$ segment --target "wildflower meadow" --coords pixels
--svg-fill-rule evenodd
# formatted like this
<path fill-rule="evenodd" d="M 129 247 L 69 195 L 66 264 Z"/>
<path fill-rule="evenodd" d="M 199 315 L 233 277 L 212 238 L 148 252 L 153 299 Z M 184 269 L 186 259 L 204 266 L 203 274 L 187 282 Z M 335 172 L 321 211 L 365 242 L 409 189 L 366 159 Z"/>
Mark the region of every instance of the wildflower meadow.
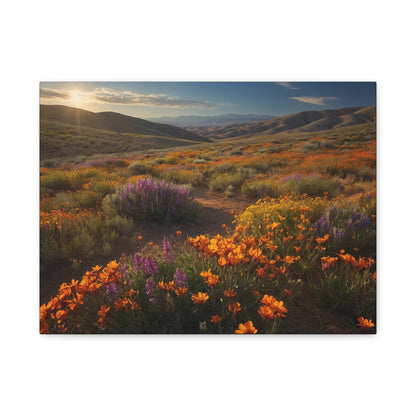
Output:
<path fill-rule="evenodd" d="M 330 140 L 321 137 L 298 140 L 285 143 L 262 142 L 236 147 L 222 144 L 201 146 L 197 149 L 150 152 L 142 156 L 88 160 L 76 166 L 64 164 L 56 168 L 41 167 L 40 254 L 42 278 L 55 268 L 67 265 L 70 271 L 67 281 L 59 284 L 40 308 L 40 333 L 166 333 L 245 334 L 304 333 L 296 321 L 314 305 L 328 321 L 334 317 L 341 331 L 367 333 L 375 330 L 376 314 L 376 259 L 375 139 L 373 133 L 365 130 L 352 137 L 337 136 L 330 147 L 322 146 Z M 238 213 L 231 212 L 233 221 L 216 233 L 184 234 L 188 225 L 204 219 L 204 207 L 197 198 L 200 189 L 229 198 L 243 198 L 247 206 Z M 141 236 L 141 230 L 152 224 L 165 227 L 166 233 L 157 241 Z M 305 330 L 312 333 L 321 331 L 310 327 Z M 105 260 L 95 265 L 96 258 Z"/>

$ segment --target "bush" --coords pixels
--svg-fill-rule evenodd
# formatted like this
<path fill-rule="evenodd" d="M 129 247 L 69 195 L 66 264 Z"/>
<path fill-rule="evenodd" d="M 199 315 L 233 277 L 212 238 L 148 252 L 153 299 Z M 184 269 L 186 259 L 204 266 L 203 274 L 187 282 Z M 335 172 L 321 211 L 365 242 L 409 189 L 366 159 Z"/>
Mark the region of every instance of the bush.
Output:
<path fill-rule="evenodd" d="M 150 174 L 152 171 L 152 167 L 145 163 L 138 161 L 139 162 L 134 162 L 129 165 L 128 170 L 130 174 L 139 175 Z"/>
<path fill-rule="evenodd" d="M 331 178 L 323 177 L 317 174 L 313 173 L 309 175 L 302 175 L 298 173 L 295 173 L 282 178 L 275 188 L 275 197 L 283 195 L 291 195 L 289 194 L 298 195 L 306 194 L 309 196 L 322 196 L 325 194 L 330 198 L 338 196 L 341 191 L 341 181 L 336 178 Z"/>
<path fill-rule="evenodd" d="M 203 179 L 203 173 L 195 169 L 191 170 L 184 170 L 177 168 L 178 169 L 173 168 L 165 171 L 160 174 L 160 177 L 167 181 L 167 182 L 171 182 L 177 184 L 186 184 L 195 186 L 202 183 Z"/>
<path fill-rule="evenodd" d="M 193 200 L 194 196 L 188 187 L 175 185 L 164 181 L 158 181 L 153 178 L 146 178 L 137 180 L 135 186 L 131 183 L 121 188 L 115 199 L 110 200 L 117 201 L 119 214 L 131 217 L 136 221 L 149 220 L 159 222 L 172 222 L 176 223 L 185 222 L 194 219 L 196 212 L 196 205 Z"/>
<path fill-rule="evenodd" d="M 244 184 L 241 188 L 241 193 L 251 198 L 263 198 L 267 196 L 272 196 L 275 194 L 274 189 L 274 184 L 276 182 L 272 179 L 268 179 L 264 180 L 256 180 L 244 183 Z"/>
<path fill-rule="evenodd" d="M 245 179 L 243 175 L 239 172 L 234 173 L 226 173 L 212 176 L 209 183 L 209 187 L 211 190 L 223 192 L 231 185 L 234 189 L 239 188 L 243 183 Z"/>

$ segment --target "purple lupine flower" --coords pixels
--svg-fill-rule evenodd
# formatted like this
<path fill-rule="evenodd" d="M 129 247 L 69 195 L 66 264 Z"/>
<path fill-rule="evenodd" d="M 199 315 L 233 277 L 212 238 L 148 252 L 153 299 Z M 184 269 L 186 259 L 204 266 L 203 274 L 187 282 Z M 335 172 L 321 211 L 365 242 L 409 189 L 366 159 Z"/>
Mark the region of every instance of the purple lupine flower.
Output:
<path fill-rule="evenodd" d="M 146 281 L 145 287 L 146 291 L 146 295 L 152 298 L 156 290 L 157 285 L 153 279 L 152 278 L 148 278 Z"/>
<path fill-rule="evenodd" d="M 166 263 L 171 263 L 173 262 L 172 249 L 168 240 L 164 236 L 163 243 L 163 261 Z"/>
<path fill-rule="evenodd" d="M 371 224 L 369 217 L 365 216 L 364 216 L 361 221 L 360 226 L 363 227 L 369 227 Z"/>
<path fill-rule="evenodd" d="M 336 233 L 336 238 L 339 240 L 343 239 L 342 238 L 345 234 L 345 233 L 344 229 L 339 229 Z"/>
<path fill-rule="evenodd" d="M 177 286 L 180 287 L 187 287 L 188 285 L 187 281 L 187 277 L 184 272 L 183 269 L 178 268 L 175 273 L 174 276 L 174 280 Z"/>
<path fill-rule="evenodd" d="M 136 253 L 134 256 L 135 268 L 136 273 L 139 269 L 143 267 L 143 262 L 144 262 L 143 258 L 138 254 L 140 253 Z"/>
<path fill-rule="evenodd" d="M 150 276 L 152 276 L 158 273 L 158 268 L 156 262 L 149 256 L 147 256 L 144 262 L 144 264 L 145 272 Z"/>
<path fill-rule="evenodd" d="M 113 302 L 116 296 L 117 292 L 117 285 L 114 283 L 110 283 L 105 286 L 107 295 L 109 298 L 111 302 Z"/>
<path fill-rule="evenodd" d="M 130 277 L 130 273 L 128 269 L 128 265 L 126 264 L 122 264 L 120 267 L 120 271 L 124 280 L 130 285 L 132 284 L 132 281 Z"/>

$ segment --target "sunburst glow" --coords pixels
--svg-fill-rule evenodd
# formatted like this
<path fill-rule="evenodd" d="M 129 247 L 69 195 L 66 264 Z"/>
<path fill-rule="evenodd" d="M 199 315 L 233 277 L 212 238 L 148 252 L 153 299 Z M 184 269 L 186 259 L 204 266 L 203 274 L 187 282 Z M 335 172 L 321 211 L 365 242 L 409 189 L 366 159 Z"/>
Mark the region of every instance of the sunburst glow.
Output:
<path fill-rule="evenodd" d="M 78 90 L 72 90 L 71 92 L 70 90 L 71 97 L 71 101 L 75 103 L 77 103 L 81 102 L 83 98 L 82 96 L 82 92 Z"/>

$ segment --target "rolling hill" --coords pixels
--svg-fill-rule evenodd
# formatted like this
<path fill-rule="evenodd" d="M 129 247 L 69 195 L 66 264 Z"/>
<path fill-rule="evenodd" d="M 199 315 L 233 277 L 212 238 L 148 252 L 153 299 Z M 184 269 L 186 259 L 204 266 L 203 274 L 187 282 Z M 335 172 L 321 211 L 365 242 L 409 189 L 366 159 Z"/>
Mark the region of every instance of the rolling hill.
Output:
<path fill-rule="evenodd" d="M 149 118 L 149 121 L 160 123 L 166 123 L 185 128 L 194 127 L 209 126 L 213 127 L 214 126 L 249 123 L 250 122 L 259 122 L 275 118 L 275 116 L 267 115 L 245 114 L 237 114 L 229 113 L 229 114 L 210 116 L 185 116 L 169 117 Z"/>
<path fill-rule="evenodd" d="M 44 121 L 54 121 L 76 126 L 121 133 L 131 133 L 145 135 L 159 136 L 201 141 L 207 141 L 207 139 L 197 134 L 178 127 L 165 124 L 155 123 L 145 120 L 113 112 L 104 112 L 96 113 L 77 108 L 58 105 L 40 105 L 40 117 L 41 123 Z"/>
<path fill-rule="evenodd" d="M 209 143 L 210 139 L 174 126 L 154 123 L 148 121 L 111 112 L 95 113 L 71 107 L 50 105 L 40 105 L 40 160 L 53 166 L 60 163 L 61 159 L 72 159 L 102 155 L 111 155 L 129 152 L 146 151 L 152 149 L 170 148 L 201 143 Z"/>
<path fill-rule="evenodd" d="M 307 111 L 271 119 L 266 121 L 208 128 L 204 127 L 198 127 L 190 129 L 197 133 L 213 138 L 220 139 L 240 137 L 243 138 L 259 135 L 273 135 L 284 132 L 287 133 L 296 133 L 322 131 L 368 123 L 375 122 L 376 116 L 376 109 L 374 105 L 369 107 L 355 107 L 331 110 L 313 111 Z"/>

